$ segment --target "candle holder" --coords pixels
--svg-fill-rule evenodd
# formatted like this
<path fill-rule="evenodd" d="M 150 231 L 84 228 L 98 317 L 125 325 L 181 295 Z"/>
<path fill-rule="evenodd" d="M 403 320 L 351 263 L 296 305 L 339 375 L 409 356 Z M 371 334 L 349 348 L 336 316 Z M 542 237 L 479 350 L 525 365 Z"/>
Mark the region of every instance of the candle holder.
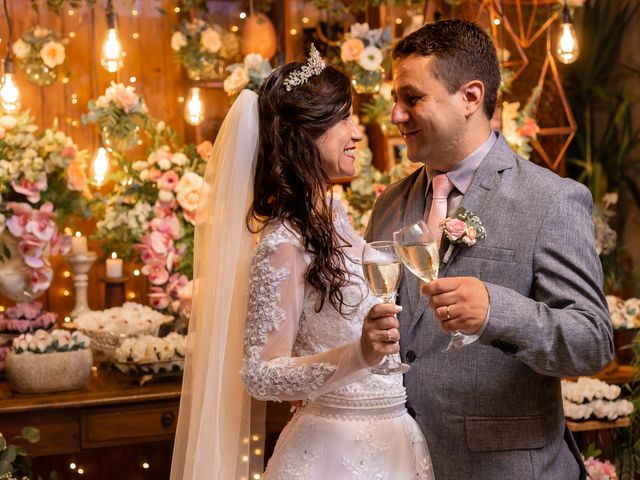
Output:
<path fill-rule="evenodd" d="M 78 317 L 80 314 L 91 310 L 88 304 L 87 290 L 88 288 L 88 273 L 92 265 L 97 258 L 96 252 L 88 251 L 89 252 L 67 255 L 64 257 L 74 275 L 75 297 L 75 306 L 70 315 L 72 319 Z"/>
<path fill-rule="evenodd" d="M 110 308 L 120 306 L 122 306 L 125 301 L 125 284 L 130 278 L 123 276 L 121 277 L 101 277 L 101 281 L 105 283 L 105 308 Z"/>

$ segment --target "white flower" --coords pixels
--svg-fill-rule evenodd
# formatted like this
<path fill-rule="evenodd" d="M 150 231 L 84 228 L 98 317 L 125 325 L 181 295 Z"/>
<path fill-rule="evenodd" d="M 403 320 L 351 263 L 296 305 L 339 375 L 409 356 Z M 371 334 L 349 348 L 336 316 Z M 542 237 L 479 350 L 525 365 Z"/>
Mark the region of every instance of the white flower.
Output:
<path fill-rule="evenodd" d="M 176 186 L 174 190 L 177 192 L 179 192 L 187 188 L 193 188 L 200 189 L 203 182 L 203 178 L 195 172 L 186 172 L 180 179 Z"/>
<path fill-rule="evenodd" d="M 187 38 L 179 31 L 175 31 L 171 38 L 171 49 L 177 52 L 178 51 L 183 47 L 187 45 Z"/>
<path fill-rule="evenodd" d="M 222 45 L 220 34 L 212 28 L 208 28 L 201 33 L 201 43 L 204 48 L 208 51 L 212 53 L 217 53 L 220 49 Z"/>
<path fill-rule="evenodd" d="M 18 59 L 22 59 L 26 57 L 29 53 L 31 49 L 30 44 L 26 42 L 19 38 L 13 45 L 12 49 L 14 54 Z"/>
<path fill-rule="evenodd" d="M 246 68 L 258 70 L 260 69 L 265 59 L 263 58 L 261 54 L 257 53 L 248 53 L 245 57 L 243 62 Z"/>
<path fill-rule="evenodd" d="M 184 188 L 179 192 L 177 193 L 176 198 L 179 204 L 185 211 L 190 212 L 195 212 L 198 206 L 200 194 L 200 188 L 192 186 L 190 187 Z"/>
<path fill-rule="evenodd" d="M 41 27 L 35 27 L 33 33 L 35 37 L 41 38 L 45 37 L 51 33 L 49 29 Z"/>
<path fill-rule="evenodd" d="M 52 342 L 56 344 L 56 350 L 60 351 L 64 351 L 71 350 L 73 343 L 72 337 L 70 332 L 65 330 L 57 329 L 51 332 Z"/>
<path fill-rule="evenodd" d="M 359 63 L 361 67 L 369 71 L 374 71 L 378 69 L 382 63 L 383 59 L 383 55 L 380 49 L 374 46 L 369 46 L 364 49 L 360 55 Z"/>
<path fill-rule="evenodd" d="M 138 161 L 133 162 L 132 167 L 133 170 L 138 171 L 142 171 L 148 167 L 148 163 L 146 161 L 142 160 L 138 160 Z"/>
<path fill-rule="evenodd" d="M 0 127 L 2 127 L 5 131 L 9 131 L 13 129 L 17 124 L 17 119 L 14 117 L 10 115 L 2 115 L 4 116 L 0 116 Z"/>
<path fill-rule="evenodd" d="M 157 163 L 158 167 L 162 170 L 168 170 L 171 168 L 172 164 L 170 159 L 168 158 L 161 158 Z"/>
<path fill-rule="evenodd" d="M 183 153 L 181 152 L 177 152 L 179 153 L 174 153 L 171 158 L 171 162 L 176 165 L 181 166 L 182 166 L 186 165 L 189 161 L 188 157 Z"/>
<path fill-rule="evenodd" d="M 65 51 L 64 47 L 61 43 L 54 41 L 49 41 L 43 45 L 40 51 L 40 55 L 45 65 L 50 68 L 54 68 L 57 66 L 62 64 L 65 60 Z"/>
<path fill-rule="evenodd" d="M 350 30 L 350 34 L 352 38 L 362 38 L 366 35 L 369 30 L 369 26 L 368 23 L 355 23 L 351 26 Z"/>
<path fill-rule="evenodd" d="M 147 169 L 143 169 L 145 170 L 140 171 L 139 177 L 143 182 L 148 180 L 149 178 L 149 170 Z"/>
<path fill-rule="evenodd" d="M 250 79 L 245 69 L 241 67 L 236 67 L 230 75 L 224 80 L 223 85 L 224 91 L 229 95 L 233 95 L 241 90 L 248 85 Z"/>
<path fill-rule="evenodd" d="M 158 198 L 161 202 L 165 203 L 169 203 L 173 200 L 174 196 L 173 192 L 166 190 L 160 190 L 158 193 Z"/>

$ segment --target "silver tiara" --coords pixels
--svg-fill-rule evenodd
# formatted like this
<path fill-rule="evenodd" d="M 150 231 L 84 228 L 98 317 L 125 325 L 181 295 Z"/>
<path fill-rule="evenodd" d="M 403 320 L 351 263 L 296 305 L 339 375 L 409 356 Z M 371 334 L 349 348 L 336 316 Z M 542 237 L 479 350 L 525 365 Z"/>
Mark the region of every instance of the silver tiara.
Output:
<path fill-rule="evenodd" d="M 295 70 L 289 74 L 283 83 L 285 86 L 287 91 L 290 91 L 294 88 L 307 82 L 312 76 L 320 74 L 325 68 L 326 64 L 312 42 L 310 49 L 309 57 L 306 64 L 299 69 L 301 70 Z"/>

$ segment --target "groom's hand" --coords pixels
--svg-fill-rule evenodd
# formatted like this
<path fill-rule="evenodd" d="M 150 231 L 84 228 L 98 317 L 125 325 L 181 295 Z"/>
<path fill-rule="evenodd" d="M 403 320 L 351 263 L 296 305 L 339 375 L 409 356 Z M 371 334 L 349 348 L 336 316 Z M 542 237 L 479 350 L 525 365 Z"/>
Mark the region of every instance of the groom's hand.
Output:
<path fill-rule="evenodd" d="M 482 326 L 486 318 L 489 306 L 489 298 L 487 290 L 483 282 L 474 277 L 444 277 L 422 285 L 421 290 L 423 295 L 429 296 L 429 306 L 435 311 L 435 318 L 439 321 L 442 331 L 447 332 L 459 331 L 469 334 L 476 333 Z"/>
<path fill-rule="evenodd" d="M 364 319 L 361 338 L 361 348 L 365 361 L 371 366 L 379 365 L 385 355 L 399 352 L 399 343 L 400 336 L 398 320 L 395 315 L 401 311 L 402 307 L 392 304 L 377 304 L 368 313 Z"/>

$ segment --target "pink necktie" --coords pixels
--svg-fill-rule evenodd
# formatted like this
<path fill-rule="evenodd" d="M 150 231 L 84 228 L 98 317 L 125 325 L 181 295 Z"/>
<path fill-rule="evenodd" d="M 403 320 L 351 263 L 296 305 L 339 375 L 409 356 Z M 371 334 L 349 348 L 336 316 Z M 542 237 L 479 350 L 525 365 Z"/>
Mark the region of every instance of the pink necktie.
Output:
<path fill-rule="evenodd" d="M 442 235 L 442 228 L 439 226 L 441 221 L 445 219 L 447 215 L 447 200 L 449 195 L 453 188 L 453 185 L 446 174 L 439 174 L 434 177 L 432 181 L 433 196 L 430 211 L 428 216 L 427 225 L 436 238 L 438 246 L 440 246 Z"/>

